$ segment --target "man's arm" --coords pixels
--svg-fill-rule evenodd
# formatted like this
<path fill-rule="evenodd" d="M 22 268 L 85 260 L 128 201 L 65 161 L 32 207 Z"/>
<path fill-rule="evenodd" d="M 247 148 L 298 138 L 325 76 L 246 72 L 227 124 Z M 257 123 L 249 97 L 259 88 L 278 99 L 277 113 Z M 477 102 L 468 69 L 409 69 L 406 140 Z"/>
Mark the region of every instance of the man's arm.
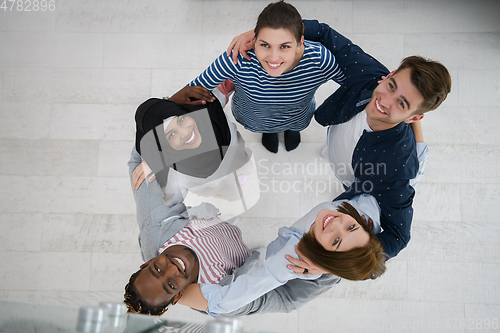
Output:
<path fill-rule="evenodd" d="M 320 278 L 313 280 L 294 279 L 279 287 L 266 293 L 262 296 L 235 311 L 224 314 L 225 316 L 238 317 L 246 315 L 270 313 L 288 313 L 298 309 L 315 298 L 329 290 L 340 281 L 339 277 L 329 274 L 323 274 Z M 203 310 L 208 309 L 208 304 L 200 291 L 199 284 L 193 284 L 186 289 L 179 303 L 196 309 Z M 232 274 L 220 282 L 221 285 L 232 279 Z M 186 296 L 190 295 L 189 300 Z"/>
<path fill-rule="evenodd" d="M 405 248 L 410 240 L 410 231 L 413 214 L 412 201 L 413 203 L 414 192 L 413 188 L 409 186 L 408 180 L 403 180 L 392 183 L 384 183 L 382 186 L 390 187 L 390 190 L 378 192 L 379 203 L 381 210 L 381 226 L 384 231 L 377 235 L 383 245 L 385 253 L 389 258 L 394 257 L 403 249 Z"/>
<path fill-rule="evenodd" d="M 146 261 L 156 256 L 158 249 L 165 241 L 169 239 L 185 226 L 188 220 L 185 204 L 177 200 L 173 205 L 165 205 L 157 182 L 149 183 L 143 182 L 137 190 L 133 190 L 134 199 L 136 203 L 137 219 L 140 232 L 139 237 L 139 243 L 143 259 Z M 133 181 L 133 171 L 142 163 L 142 159 L 134 147 L 128 165 L 131 185 Z M 183 197 L 179 195 L 179 200 Z"/>
<path fill-rule="evenodd" d="M 328 290 L 335 284 L 339 282 L 340 278 L 330 274 L 325 274 L 317 279 L 311 280 L 294 279 L 268 292 L 260 297 L 232 312 L 223 314 L 226 316 L 234 316 L 234 317 L 259 313 L 274 313 L 283 312 L 287 313 L 299 308 L 305 304 Z M 208 309 L 208 303 L 201 291 L 199 284 L 192 284 L 186 288 L 182 297 L 179 301 L 180 304 L 188 306 L 198 310 L 205 311 Z M 237 269 L 233 275 L 226 276 L 217 287 L 224 287 L 242 279 L 245 279 L 245 275 L 250 274 L 254 272 L 253 268 L 259 264 L 259 257 L 258 252 L 254 251 L 241 268 Z"/>
<path fill-rule="evenodd" d="M 287 268 L 288 262 L 285 257 L 287 254 L 296 255 L 294 251 L 294 247 L 299 241 L 302 236 L 302 232 L 294 228 L 280 227 L 278 238 L 267 247 L 267 255 L 264 263 L 251 270 L 230 280 L 226 285 L 212 284 L 202 284 L 200 290 L 208 302 L 208 313 L 214 317 L 219 315 L 228 313 L 236 310 L 257 299 L 268 292 L 285 284 L 290 280 L 298 278 L 305 279 L 318 279 L 319 275 L 309 276 L 299 276 L 294 271 Z"/>
<path fill-rule="evenodd" d="M 298 309 L 315 298 L 329 290 L 340 281 L 339 277 L 329 274 L 325 274 L 315 280 L 308 280 L 296 279 L 288 281 L 287 283 L 269 292 L 252 302 L 231 313 L 225 314 L 225 316 L 237 317 L 245 315 L 272 313 L 288 313 Z"/>
<path fill-rule="evenodd" d="M 413 210 L 412 205 L 414 194 L 414 189 L 409 185 L 409 179 L 397 180 L 391 182 L 375 179 L 368 180 L 367 177 L 360 177 L 352 184 L 349 189 L 338 196 L 335 200 L 350 199 L 358 194 L 363 193 L 371 194 L 377 201 L 380 207 L 381 211 L 380 223 L 383 230 L 377 237 L 381 240 L 386 254 L 389 258 L 396 256 L 408 243 L 410 239 L 410 228 L 413 215 Z M 368 189 L 369 187 L 370 191 L 366 192 L 362 189 Z"/>
<path fill-rule="evenodd" d="M 252 29 L 233 38 L 233 39 L 227 49 L 226 54 L 228 57 L 232 57 L 233 63 L 236 65 L 238 62 L 238 55 L 241 54 L 241 56 L 248 60 L 252 60 L 246 51 L 254 48 L 255 44 L 255 38 L 254 30 Z"/>
<path fill-rule="evenodd" d="M 368 102 L 371 97 L 373 91 L 377 85 L 377 81 L 383 76 L 388 74 L 389 70 L 379 62 L 371 56 L 363 51 L 360 47 L 327 25 L 314 20 L 304 20 L 305 31 L 304 35 L 306 39 L 321 43 L 335 56 L 336 60 L 340 67 L 346 78 L 342 85 L 319 106 L 315 113 L 315 118 L 317 122 L 324 126 L 342 123 L 350 119 L 359 112 L 363 110 L 365 105 L 364 101 Z"/>
<path fill-rule="evenodd" d="M 304 20 L 304 39 L 317 42 L 322 44 L 334 55 L 342 70 L 347 75 L 351 75 L 351 73 L 361 73 L 360 70 L 366 67 L 368 71 L 363 71 L 365 76 L 371 78 L 376 71 L 377 79 L 389 73 L 386 67 L 381 64 L 371 56 L 363 51 L 361 48 L 326 24 L 313 20 Z M 250 61 L 250 57 L 247 55 L 246 51 L 254 47 L 254 31 L 250 30 L 235 37 L 227 48 L 227 57 L 232 57 L 234 64 L 238 64 L 238 55 Z"/>
<path fill-rule="evenodd" d="M 299 308 L 328 290 L 335 284 L 341 281 L 339 277 L 329 274 L 323 274 L 322 276 L 314 280 L 293 279 L 282 285 L 270 291 L 258 298 L 235 311 L 225 314 L 225 316 L 232 316 L 236 317 L 245 315 L 269 313 L 288 313 Z M 245 262 L 243 266 L 235 270 L 233 274 L 225 277 L 219 284 L 224 286 L 246 274 L 259 265 L 259 252 L 253 251 L 251 255 Z"/>
<path fill-rule="evenodd" d="M 344 36 L 326 24 L 313 20 L 304 20 L 304 39 L 318 42 L 325 46 L 335 57 L 346 77 L 354 75 L 358 78 L 366 78 L 379 80 L 381 76 L 389 74 L 389 70 L 369 54 L 364 52 L 360 47 Z"/>

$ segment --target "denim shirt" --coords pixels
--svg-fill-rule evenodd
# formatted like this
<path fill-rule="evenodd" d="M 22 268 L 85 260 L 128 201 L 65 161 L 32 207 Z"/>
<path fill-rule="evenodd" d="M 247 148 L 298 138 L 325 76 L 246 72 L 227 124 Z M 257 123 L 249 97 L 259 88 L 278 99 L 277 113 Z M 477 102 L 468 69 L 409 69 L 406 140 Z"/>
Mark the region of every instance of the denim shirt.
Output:
<path fill-rule="evenodd" d="M 201 284 L 200 288 L 203 295 L 208 301 L 208 314 L 214 317 L 234 311 L 255 300 L 269 291 L 275 289 L 293 279 L 313 280 L 318 279 L 321 275 L 304 276 L 296 273 L 286 267 L 290 263 L 284 256 L 288 254 L 298 259 L 294 246 L 298 244 L 301 237 L 308 231 L 315 219 L 318 212 L 324 209 L 335 210 L 342 202 L 346 201 L 354 207 L 360 214 L 372 219 L 375 233 L 380 230 L 380 210 L 375 199 L 369 195 L 359 195 L 350 200 L 343 200 L 319 204 L 290 227 L 279 228 L 278 237 L 267 246 L 265 262 L 246 274 L 240 276 L 227 285 L 223 286 L 216 284 Z"/>

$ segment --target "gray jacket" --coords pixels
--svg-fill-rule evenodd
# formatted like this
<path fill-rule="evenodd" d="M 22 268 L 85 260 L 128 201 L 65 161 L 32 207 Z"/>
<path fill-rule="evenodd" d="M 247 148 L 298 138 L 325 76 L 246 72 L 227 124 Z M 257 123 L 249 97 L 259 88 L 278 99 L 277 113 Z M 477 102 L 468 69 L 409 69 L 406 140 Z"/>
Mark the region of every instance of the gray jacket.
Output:
<path fill-rule="evenodd" d="M 203 205 L 192 210 L 188 211 L 183 203 L 175 203 L 170 206 L 165 205 L 159 188 L 151 189 L 147 186 L 158 186 L 156 182 L 148 183 L 144 181 L 139 188 L 133 192 L 137 208 L 137 218 L 140 231 L 139 236 L 139 243 L 143 260 L 147 260 L 156 257 L 159 248 L 183 228 L 189 220 L 189 216 L 201 218 L 212 218 L 218 211 L 211 205 Z M 297 309 L 326 291 L 341 280 L 336 276 L 324 274 L 321 278 L 314 280 L 307 280 L 295 279 L 271 291 L 249 304 L 227 315 L 238 316 L 261 313 L 290 312 Z M 233 274 L 225 277 L 219 284 L 224 285 L 253 268 L 254 266 L 259 264 L 259 253 L 255 250 L 242 267 L 235 270 Z M 130 161 L 128 162 L 130 178 L 132 179 L 132 172 L 142 161 L 141 157 L 134 148 L 132 151 Z"/>

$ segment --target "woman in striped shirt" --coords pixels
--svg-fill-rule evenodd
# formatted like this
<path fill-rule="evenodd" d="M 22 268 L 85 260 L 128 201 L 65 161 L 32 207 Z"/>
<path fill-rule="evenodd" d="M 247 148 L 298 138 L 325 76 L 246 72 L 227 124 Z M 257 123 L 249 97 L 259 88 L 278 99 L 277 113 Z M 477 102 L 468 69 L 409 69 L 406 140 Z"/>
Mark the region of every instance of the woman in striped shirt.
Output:
<path fill-rule="evenodd" d="M 285 145 L 287 152 L 295 149 L 300 142 L 300 131 L 308 126 L 315 111 L 314 95 L 319 86 L 331 79 L 340 84 L 344 81 L 344 76 L 332 54 L 319 43 L 304 41 L 302 19 L 297 10 L 291 5 L 284 2 L 277 2 L 267 6 L 259 16 L 255 29 L 255 49 L 247 51 L 250 61 L 239 55 L 237 64 L 233 63 L 228 55 L 222 54 L 201 74 L 188 85 L 193 86 L 202 86 L 211 90 L 229 78 L 234 84 L 234 96 L 232 102 L 232 112 L 238 122 L 251 131 L 263 133 L 262 142 L 267 149 L 275 154 L 278 150 L 278 133 L 285 132 Z"/>

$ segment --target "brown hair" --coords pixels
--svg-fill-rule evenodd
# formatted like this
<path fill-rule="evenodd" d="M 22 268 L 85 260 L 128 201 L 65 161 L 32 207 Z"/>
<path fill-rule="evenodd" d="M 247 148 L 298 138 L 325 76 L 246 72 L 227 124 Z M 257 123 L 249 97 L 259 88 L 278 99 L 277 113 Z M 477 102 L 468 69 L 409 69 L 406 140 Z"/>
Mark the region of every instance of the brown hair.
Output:
<path fill-rule="evenodd" d="M 127 312 L 132 313 L 139 313 L 143 314 L 160 316 L 164 314 L 168 309 L 168 304 L 169 306 L 172 302 L 174 298 L 173 296 L 170 301 L 164 304 L 156 306 L 153 306 L 146 302 L 141 299 L 137 293 L 134 287 L 134 283 L 138 275 L 143 269 L 142 267 L 141 269 L 133 274 L 130 278 L 129 283 L 125 287 L 124 302 L 127 307 Z"/>
<path fill-rule="evenodd" d="M 283 28 L 289 30 L 300 44 L 303 34 L 304 28 L 301 16 L 294 6 L 283 1 L 280 1 L 275 3 L 270 3 L 259 15 L 256 26 L 254 30 L 255 37 L 256 39 L 261 29 L 266 28 L 279 29 Z"/>
<path fill-rule="evenodd" d="M 419 114 L 434 110 L 444 101 L 451 90 L 451 77 L 446 67 L 439 62 L 424 58 L 420 56 L 409 56 L 404 59 L 395 73 L 406 68 L 410 68 L 411 72 L 410 78 L 412 83 L 419 91 L 425 99 L 414 114 Z"/>
<path fill-rule="evenodd" d="M 355 208 L 346 202 L 343 202 L 337 209 L 339 212 L 350 215 L 361 225 L 363 229 L 369 233 L 370 238 L 368 242 L 365 246 L 345 252 L 333 251 L 326 251 L 311 232 L 307 232 L 301 239 L 298 244 L 299 250 L 318 267 L 330 273 L 349 280 L 355 281 L 360 280 L 375 279 L 382 275 L 385 271 L 385 266 L 386 256 L 383 250 L 382 244 Z"/>

